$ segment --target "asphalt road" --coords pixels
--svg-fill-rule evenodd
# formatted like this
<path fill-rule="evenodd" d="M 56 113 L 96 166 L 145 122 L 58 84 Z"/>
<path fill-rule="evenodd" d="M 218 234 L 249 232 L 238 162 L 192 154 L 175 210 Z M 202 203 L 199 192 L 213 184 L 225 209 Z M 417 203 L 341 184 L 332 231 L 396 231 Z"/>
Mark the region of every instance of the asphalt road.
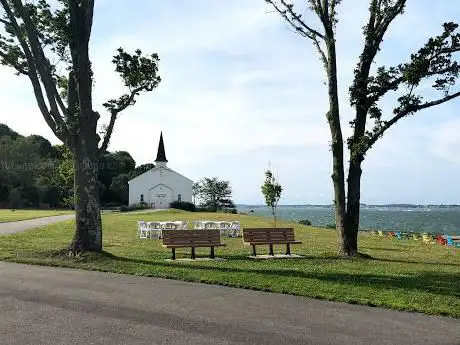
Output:
<path fill-rule="evenodd" d="M 0 345 L 101 344 L 119 345 L 148 344 L 278 344 L 353 344 L 460 345 L 460 320 L 409 313 L 274 294 L 176 281 L 75 270 L 22 265 L 0 262 Z"/>
<path fill-rule="evenodd" d="M 75 214 L 71 214 L 67 215 L 63 215 L 44 217 L 26 220 L 13 222 L 0 223 L 0 235 L 10 234 L 28 230 L 47 225 L 63 221 L 69 220 L 75 218 Z"/>

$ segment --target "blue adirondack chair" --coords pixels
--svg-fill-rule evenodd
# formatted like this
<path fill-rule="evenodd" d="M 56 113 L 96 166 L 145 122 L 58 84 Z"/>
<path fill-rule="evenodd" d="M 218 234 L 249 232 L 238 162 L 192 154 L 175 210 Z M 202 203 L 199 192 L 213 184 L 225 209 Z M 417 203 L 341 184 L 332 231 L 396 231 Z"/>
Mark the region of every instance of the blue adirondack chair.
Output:
<path fill-rule="evenodd" d="M 400 232 L 395 232 L 395 237 L 400 240 L 403 239 L 404 239 L 403 234 Z"/>
<path fill-rule="evenodd" d="M 448 246 L 452 246 L 455 247 L 460 248 L 460 242 L 453 241 L 452 237 L 448 235 L 446 236 L 447 244 Z"/>

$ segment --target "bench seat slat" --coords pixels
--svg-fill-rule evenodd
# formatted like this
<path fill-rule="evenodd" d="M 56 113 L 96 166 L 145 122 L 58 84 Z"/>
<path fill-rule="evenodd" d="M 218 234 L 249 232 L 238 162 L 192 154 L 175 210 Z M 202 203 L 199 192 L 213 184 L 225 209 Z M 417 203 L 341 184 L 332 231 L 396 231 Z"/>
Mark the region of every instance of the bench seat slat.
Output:
<path fill-rule="evenodd" d="M 244 238 L 252 238 L 256 239 L 261 238 L 270 238 L 277 239 L 288 240 L 296 238 L 293 236 L 273 235 L 269 235 L 265 236 L 260 235 L 256 236 L 248 235 L 249 236 L 244 236 Z"/>
<path fill-rule="evenodd" d="M 204 234 L 200 236 L 196 235 L 188 235 L 190 236 L 185 235 L 181 234 L 183 235 L 170 236 L 168 235 L 162 237 L 165 238 L 175 239 L 190 238 L 211 238 L 218 237 L 221 235 L 217 234 Z"/>
<path fill-rule="evenodd" d="M 225 244 L 221 243 L 220 235 L 220 231 L 217 229 L 213 229 L 209 230 L 163 230 L 162 234 L 163 236 L 163 246 L 168 248 L 189 247 L 211 247 L 224 246 Z"/>
<path fill-rule="evenodd" d="M 244 244 L 251 245 L 260 245 L 279 244 L 302 244 L 302 242 L 300 241 L 261 241 L 254 241 L 250 242 L 248 241 L 244 241 Z"/>
<path fill-rule="evenodd" d="M 294 244 L 299 241 L 297 241 L 294 239 L 288 239 L 290 240 L 282 239 L 270 239 L 267 238 L 263 239 L 258 239 L 254 240 L 248 239 L 246 239 L 242 242 L 249 243 L 288 243 L 292 243 Z"/>
<path fill-rule="evenodd" d="M 294 234 L 292 233 L 286 233 L 276 232 L 270 233 L 266 232 L 268 233 L 248 233 L 247 232 L 246 237 L 274 237 L 278 236 L 285 237 L 294 237 Z"/>
<path fill-rule="evenodd" d="M 201 244 L 207 244 L 211 245 L 214 244 L 218 244 L 222 242 L 218 239 L 217 239 L 212 241 L 206 240 L 190 240 L 172 241 L 164 241 L 163 244 L 192 244 L 196 243 Z"/>
<path fill-rule="evenodd" d="M 198 248 L 217 247 L 222 247 L 227 245 L 224 243 L 216 243 L 214 244 L 171 244 L 163 244 L 163 247 L 168 248 L 192 248 L 190 247 Z"/>
<path fill-rule="evenodd" d="M 249 245 L 263 245 L 302 244 L 302 242 L 295 240 L 295 233 L 293 228 L 243 228 L 243 240 L 244 244 Z"/>
<path fill-rule="evenodd" d="M 169 235 L 167 236 L 182 236 L 180 235 L 195 236 L 206 235 L 213 234 L 219 229 L 205 230 L 192 230 L 186 229 L 188 230 L 164 230 L 162 231 Z"/>
<path fill-rule="evenodd" d="M 274 234 L 265 235 L 261 235 L 263 234 L 257 235 L 250 234 L 244 237 L 247 238 L 255 238 L 253 239 L 262 238 L 270 238 L 277 239 L 275 238 L 284 239 L 292 239 L 296 237 L 293 235 Z"/>

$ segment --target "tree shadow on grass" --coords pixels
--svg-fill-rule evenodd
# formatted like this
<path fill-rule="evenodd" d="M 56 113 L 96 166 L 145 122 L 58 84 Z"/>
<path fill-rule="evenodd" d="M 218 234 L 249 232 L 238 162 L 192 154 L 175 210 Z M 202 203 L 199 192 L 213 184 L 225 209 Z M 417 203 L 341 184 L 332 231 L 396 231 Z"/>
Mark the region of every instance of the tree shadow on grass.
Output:
<path fill-rule="evenodd" d="M 139 259 L 121 257 L 108 253 L 104 253 L 105 256 L 113 260 L 158 266 L 174 269 L 186 268 L 192 270 L 227 273 L 245 273 L 251 275 L 260 275 L 262 279 L 275 279 L 283 277 L 288 278 L 298 278 L 313 279 L 333 283 L 337 283 L 352 286 L 358 286 L 373 287 L 377 289 L 406 289 L 410 295 L 410 290 L 418 290 L 439 295 L 460 297 L 460 272 L 440 272 L 422 271 L 409 275 L 393 276 L 395 275 L 356 273 L 332 272 L 306 271 L 291 269 L 277 269 L 264 267 L 260 269 L 252 268 L 240 268 L 217 265 L 209 266 L 179 262 L 155 262 Z"/>
<path fill-rule="evenodd" d="M 402 252 L 407 251 L 404 249 L 391 248 L 387 248 L 369 247 L 365 247 L 361 246 L 360 249 L 369 250 L 385 251 L 389 251 Z"/>

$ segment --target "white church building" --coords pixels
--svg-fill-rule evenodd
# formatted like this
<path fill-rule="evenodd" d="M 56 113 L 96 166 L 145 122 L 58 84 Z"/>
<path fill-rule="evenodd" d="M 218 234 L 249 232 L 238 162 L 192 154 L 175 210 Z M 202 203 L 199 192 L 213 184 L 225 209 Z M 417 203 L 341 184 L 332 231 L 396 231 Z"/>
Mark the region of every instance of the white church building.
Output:
<path fill-rule="evenodd" d="M 143 202 L 147 203 L 151 208 L 158 209 L 165 209 L 170 207 L 170 203 L 174 201 L 192 202 L 192 191 L 193 181 L 185 177 L 167 166 L 167 162 L 164 145 L 163 136 L 161 132 L 158 148 L 157 155 L 154 168 L 132 179 L 128 182 L 129 186 L 129 205 L 136 204 Z"/>

